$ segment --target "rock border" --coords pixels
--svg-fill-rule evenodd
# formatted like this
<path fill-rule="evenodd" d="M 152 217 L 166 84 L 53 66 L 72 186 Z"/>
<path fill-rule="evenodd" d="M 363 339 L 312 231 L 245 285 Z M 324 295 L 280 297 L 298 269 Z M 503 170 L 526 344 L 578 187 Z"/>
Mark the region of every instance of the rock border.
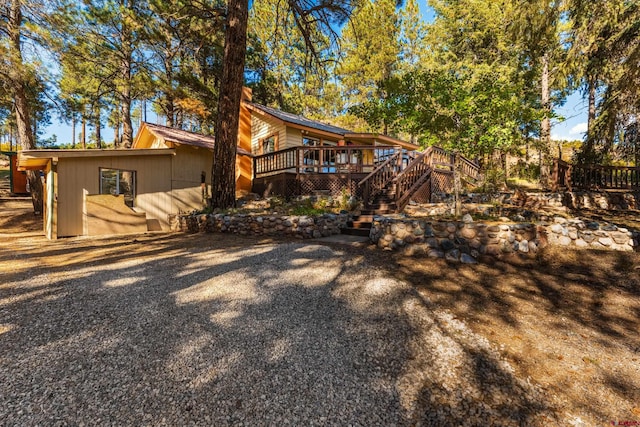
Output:
<path fill-rule="evenodd" d="M 348 214 L 334 214 L 329 213 L 321 215 L 261 215 L 239 214 L 232 215 L 220 214 L 193 214 L 178 216 L 179 230 L 191 233 L 202 232 L 210 232 L 233 233 L 243 235 L 286 235 L 303 239 L 316 238 L 339 234 L 341 229 L 346 227 L 348 222 L 352 217 Z"/>
<path fill-rule="evenodd" d="M 579 219 L 568 220 L 561 217 L 554 217 L 552 222 L 524 223 L 484 223 L 471 221 L 469 216 L 466 221 L 434 221 L 408 218 L 404 219 L 381 217 L 375 217 L 370 238 L 382 250 L 402 250 L 407 256 L 422 255 L 467 263 L 475 263 L 480 255 L 498 256 L 512 253 L 535 254 L 538 249 L 550 245 L 568 247 L 605 249 L 621 251 L 630 251 L 637 250 L 640 244 L 640 234 L 614 225 L 583 221 Z"/>

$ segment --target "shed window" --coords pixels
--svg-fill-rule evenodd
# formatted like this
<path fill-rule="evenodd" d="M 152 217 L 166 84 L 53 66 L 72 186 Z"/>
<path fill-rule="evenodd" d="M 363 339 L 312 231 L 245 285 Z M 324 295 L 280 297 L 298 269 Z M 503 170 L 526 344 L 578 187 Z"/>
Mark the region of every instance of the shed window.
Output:
<path fill-rule="evenodd" d="M 114 169 L 100 168 L 100 194 L 124 195 L 125 204 L 130 207 L 133 207 L 135 198 L 136 178 L 136 171 Z"/>

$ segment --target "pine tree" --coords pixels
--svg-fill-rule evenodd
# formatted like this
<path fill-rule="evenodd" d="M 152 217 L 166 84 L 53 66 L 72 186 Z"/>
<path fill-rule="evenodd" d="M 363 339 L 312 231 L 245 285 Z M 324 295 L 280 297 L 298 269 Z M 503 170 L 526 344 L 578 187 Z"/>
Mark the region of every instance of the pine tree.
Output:
<path fill-rule="evenodd" d="M 9 90 L 12 96 L 15 110 L 15 118 L 18 140 L 23 150 L 35 149 L 34 126 L 31 106 L 28 98 L 29 88 L 34 86 L 37 81 L 36 71 L 33 65 L 26 62 L 23 55 L 24 27 L 27 20 L 31 20 L 32 16 L 24 13 L 28 6 L 36 6 L 32 3 L 28 4 L 20 0 L 7 0 L 0 7 L 0 33 L 2 37 L 0 41 L 0 77 L 8 83 Z M 43 209 L 43 191 L 42 182 L 38 173 L 33 171 L 28 171 L 28 178 L 34 210 L 35 214 L 41 214 Z"/>
<path fill-rule="evenodd" d="M 227 208 L 235 205 L 235 159 L 237 139 L 237 129 L 240 101 L 244 77 L 245 56 L 248 14 L 248 0 L 229 0 L 227 6 L 227 19 L 226 23 L 223 65 L 215 130 L 216 141 L 212 171 L 212 207 Z M 336 25 L 342 24 L 349 14 L 351 6 L 342 0 L 328 0 L 320 3 L 291 1 L 287 5 L 304 36 L 305 45 L 310 53 L 310 60 L 320 60 L 320 55 L 316 47 L 314 34 L 324 34 L 335 42 L 337 38 L 335 31 Z"/>

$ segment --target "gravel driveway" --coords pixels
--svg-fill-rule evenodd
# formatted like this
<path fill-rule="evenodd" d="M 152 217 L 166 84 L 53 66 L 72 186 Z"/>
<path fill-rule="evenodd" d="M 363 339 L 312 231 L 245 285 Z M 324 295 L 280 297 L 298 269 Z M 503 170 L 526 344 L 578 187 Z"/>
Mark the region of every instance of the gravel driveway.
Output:
<path fill-rule="evenodd" d="M 52 242 L 36 239 L 0 244 L 0 425 L 363 425 L 549 425 L 556 419 L 552 408 L 546 407 L 544 397 L 527 381 L 519 379 L 483 338 L 473 333 L 452 315 L 434 308 L 409 286 L 369 262 L 365 251 L 307 243 L 269 242 L 254 244 L 251 240 L 230 236 L 157 235 L 118 239 L 80 239 Z"/>

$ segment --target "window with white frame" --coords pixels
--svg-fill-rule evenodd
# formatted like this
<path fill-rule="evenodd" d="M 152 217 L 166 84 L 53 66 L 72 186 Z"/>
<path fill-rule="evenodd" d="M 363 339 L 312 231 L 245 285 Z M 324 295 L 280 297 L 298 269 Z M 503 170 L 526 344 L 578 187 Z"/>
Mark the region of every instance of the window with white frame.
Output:
<path fill-rule="evenodd" d="M 136 171 L 105 168 L 100 168 L 99 171 L 100 179 L 99 190 L 100 194 L 122 195 L 124 196 L 125 204 L 130 207 L 133 207 L 135 198 L 136 178 Z"/>

